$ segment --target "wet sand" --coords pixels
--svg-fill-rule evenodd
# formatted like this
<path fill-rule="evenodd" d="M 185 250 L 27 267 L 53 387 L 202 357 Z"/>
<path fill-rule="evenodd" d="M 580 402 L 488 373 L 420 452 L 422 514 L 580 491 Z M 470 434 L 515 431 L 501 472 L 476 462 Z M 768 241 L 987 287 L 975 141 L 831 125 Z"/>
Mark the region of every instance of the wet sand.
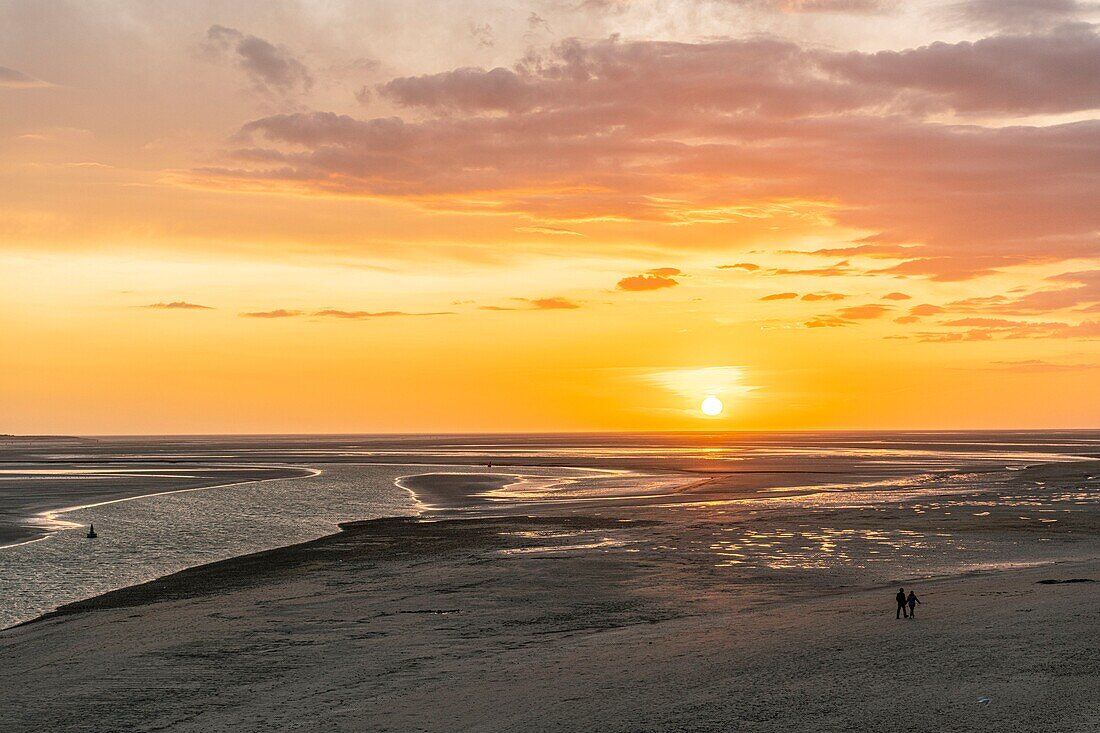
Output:
<path fill-rule="evenodd" d="M 182 465 L 165 462 L 146 462 L 136 466 L 131 462 L 104 464 L 0 461 L 0 467 L 4 472 L 0 477 L 0 547 L 42 538 L 52 530 L 48 522 L 41 518 L 42 513 L 66 508 L 135 498 L 159 493 L 229 485 L 238 483 L 311 475 L 310 469 L 294 467 L 211 465 Z"/>
<path fill-rule="evenodd" d="M 1091 562 L 924 581 L 917 620 L 894 620 L 891 586 L 785 597 L 703 579 L 657 559 L 594 551 L 537 552 L 546 534 L 586 532 L 609 536 L 649 531 L 653 526 L 589 516 L 427 521 L 400 519 L 353 523 L 332 537 L 194 569 L 64 608 L 56 614 L 0 634 L 0 682 L 8 697 L 0 713 L 0 729 L 23 731 L 113 730 L 536 731 L 922 730 L 1093 731 L 1100 703 L 1095 629 L 1100 617 L 1100 582 L 1041 584 L 1044 579 L 1100 578 L 1100 563 Z"/>

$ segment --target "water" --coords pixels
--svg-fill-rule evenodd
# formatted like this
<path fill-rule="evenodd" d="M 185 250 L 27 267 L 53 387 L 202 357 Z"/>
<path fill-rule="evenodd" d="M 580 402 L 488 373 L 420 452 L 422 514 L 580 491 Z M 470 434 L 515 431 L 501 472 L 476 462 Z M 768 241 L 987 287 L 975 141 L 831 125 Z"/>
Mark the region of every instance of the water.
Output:
<path fill-rule="evenodd" d="M 482 513 L 512 511 L 641 511 L 668 526 L 609 536 L 545 536 L 546 551 L 676 552 L 721 574 L 829 570 L 840 580 L 891 576 L 900 560 L 924 572 L 1045 560 L 1076 551 L 1100 498 L 1096 474 L 1068 483 L 1033 473 L 1035 466 L 1096 466 L 1086 460 L 1100 453 L 1100 432 L 1071 431 L 1039 433 L 919 433 L 378 437 L 135 438 L 80 442 L 22 442 L 0 445 L 0 512 L 12 526 L 44 525 L 54 530 L 43 539 L 0 549 L 0 628 L 29 619 L 63 604 L 199 564 L 328 535 L 343 521 L 419 514 L 428 509 L 401 485 L 401 477 L 426 473 L 498 473 L 514 477 L 508 486 L 488 492 L 464 511 Z M 314 474 L 183 491 L 188 482 L 216 483 L 221 475 L 255 477 L 289 468 Z M 677 491 L 716 475 L 723 477 L 723 490 Z M 86 525 L 94 521 L 100 538 L 85 539 Z M 58 512 L 74 504 L 95 506 Z M 122 493 L 132 498 L 104 503 Z"/>

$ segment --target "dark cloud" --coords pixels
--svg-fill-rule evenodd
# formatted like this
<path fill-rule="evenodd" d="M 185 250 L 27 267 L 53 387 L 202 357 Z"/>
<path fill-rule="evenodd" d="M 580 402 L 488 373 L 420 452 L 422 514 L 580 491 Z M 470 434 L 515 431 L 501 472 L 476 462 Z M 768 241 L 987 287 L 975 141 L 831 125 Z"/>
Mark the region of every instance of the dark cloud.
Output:
<path fill-rule="evenodd" d="M 1047 28 L 1077 19 L 1084 12 L 1096 9 L 1096 3 L 1073 0 L 968 0 L 949 4 L 938 13 L 948 21 L 974 28 L 1004 30 L 1019 30 L 1026 31 Z"/>
<path fill-rule="evenodd" d="M 860 85 L 889 89 L 896 94 L 915 93 L 914 104 L 941 107 L 961 112 L 992 112 L 1024 114 L 1067 112 L 1100 108 L 1100 74 L 1095 73 L 1100 61 L 1100 38 L 1090 25 L 1061 27 L 1048 33 L 996 36 L 973 42 L 937 43 L 903 51 L 882 51 L 872 54 L 853 52 L 824 59 L 822 67 Z"/>
<path fill-rule="evenodd" d="M 229 54 L 235 62 L 248 76 L 257 90 L 284 95 L 306 91 L 312 87 L 313 79 L 308 69 L 285 47 L 275 45 L 257 36 L 247 35 L 236 29 L 213 24 L 207 31 L 207 50 L 213 54 Z"/>
<path fill-rule="evenodd" d="M 160 302 L 141 306 L 148 309 L 169 310 L 212 310 L 212 307 L 197 304 L 184 301 L 174 301 L 172 302 Z"/>

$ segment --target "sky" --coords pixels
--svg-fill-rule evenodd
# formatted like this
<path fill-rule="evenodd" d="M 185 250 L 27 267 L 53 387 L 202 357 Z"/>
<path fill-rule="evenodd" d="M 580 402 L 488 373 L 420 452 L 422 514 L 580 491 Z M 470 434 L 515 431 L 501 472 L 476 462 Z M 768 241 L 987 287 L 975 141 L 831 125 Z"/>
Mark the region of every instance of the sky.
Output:
<path fill-rule="evenodd" d="M 1100 4 L 1083 0 L 557 0 L 434 2 L 423 0 L 192 0 L 0 0 L 0 433 L 124 434 L 1040 428 L 1100 427 Z M 724 403 L 718 416 L 699 409 L 710 394 Z"/>

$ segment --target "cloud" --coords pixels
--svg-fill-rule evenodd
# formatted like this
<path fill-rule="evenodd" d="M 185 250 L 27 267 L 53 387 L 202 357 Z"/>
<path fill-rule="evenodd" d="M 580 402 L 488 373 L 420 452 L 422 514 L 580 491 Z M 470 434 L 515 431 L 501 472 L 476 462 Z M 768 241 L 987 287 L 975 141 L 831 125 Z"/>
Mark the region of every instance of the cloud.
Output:
<path fill-rule="evenodd" d="M 852 325 L 851 321 L 835 316 L 824 315 L 816 317 L 806 322 L 805 325 L 808 328 L 841 327 Z"/>
<path fill-rule="evenodd" d="M 874 304 L 855 306 L 840 309 L 837 314 L 842 318 L 847 320 L 854 319 L 873 319 L 878 318 L 890 311 L 890 307 Z"/>
<path fill-rule="evenodd" d="M 680 276 L 684 274 L 682 271 L 677 268 L 669 267 L 663 267 L 659 268 L 655 268 L 648 271 L 646 273 L 660 277 L 671 277 Z"/>
<path fill-rule="evenodd" d="M 276 310 L 252 312 L 245 312 L 240 314 L 241 317 L 267 319 L 271 319 L 295 317 L 305 315 L 304 311 L 283 309 L 276 309 Z"/>
<path fill-rule="evenodd" d="M 351 320 L 365 320 L 378 318 L 453 315 L 453 312 L 420 312 L 386 311 L 377 312 L 365 311 L 352 311 L 336 309 L 326 309 L 311 311 L 288 309 L 274 309 L 276 310 L 240 313 L 240 317 L 267 319 L 272 319 L 302 317 L 312 317 L 331 318 Z"/>
<path fill-rule="evenodd" d="M 910 308 L 910 315 L 917 316 L 927 316 L 934 315 L 945 312 L 945 308 L 932 304 L 921 304 Z"/>
<path fill-rule="evenodd" d="M 919 97 L 912 103 L 936 106 L 961 112 L 1007 112 L 1020 114 L 1053 113 L 1100 108 L 1100 79 L 1094 70 L 1100 57 L 1100 39 L 1090 26 L 1066 26 L 1046 34 L 1006 35 L 953 44 L 937 43 L 903 51 L 882 51 L 871 54 L 853 52 L 829 58 L 823 66 L 854 82 L 887 87 L 900 94 L 915 93 Z"/>
<path fill-rule="evenodd" d="M 901 324 L 903 325 L 915 323 L 920 321 L 920 317 L 915 315 L 908 315 L 904 316 L 901 316 L 894 319 L 895 323 Z"/>
<path fill-rule="evenodd" d="M 870 233 L 837 256 L 891 257 L 900 261 L 879 273 L 950 280 L 979 277 L 1007 267 L 1093 256 L 1097 250 L 1099 182 L 1090 152 L 1100 147 L 1100 119 L 1041 126 L 1008 123 L 1021 116 L 1095 110 L 1100 104 L 1100 38 L 1093 27 L 1077 24 L 1029 34 L 1000 34 L 972 42 L 938 43 L 897 52 L 842 53 L 763 36 L 695 43 L 572 39 L 523 57 L 512 68 L 457 69 L 389 80 L 380 91 L 406 115 L 365 119 L 319 111 L 266 116 L 240 127 L 230 165 L 193 171 L 195 182 L 400 198 L 431 208 L 522 213 L 548 223 L 600 219 L 683 223 L 700 211 L 797 212 L 800 205 L 844 229 Z M 862 275 L 862 270 L 845 262 L 846 267 L 771 270 L 770 274 Z M 967 114 L 1003 118 L 1004 124 L 985 126 L 942 121 Z"/>
<path fill-rule="evenodd" d="M 798 14 L 845 14 L 860 15 L 879 14 L 891 11 L 898 6 L 897 0 L 720 0 L 728 4 L 769 13 Z M 629 6 L 630 0 L 583 0 L 576 5 L 591 11 L 607 13 L 621 13 Z"/>
<path fill-rule="evenodd" d="M 673 287 L 680 284 L 674 277 L 682 274 L 680 270 L 673 268 L 657 268 L 640 275 L 625 277 L 618 281 L 617 285 L 618 289 L 628 291 L 647 291 Z"/>
<path fill-rule="evenodd" d="M 1096 7 L 1096 3 L 1078 2 L 1074 0 L 968 0 L 949 4 L 940 11 L 941 17 L 951 22 L 981 29 L 1014 30 L 1025 31 L 1048 28 L 1077 18 L 1083 13 Z"/>
<path fill-rule="evenodd" d="M 543 310 L 577 309 L 581 307 L 578 303 L 569 299 L 561 297 L 552 297 L 548 298 L 534 299 L 528 301 L 536 309 Z"/>
<path fill-rule="evenodd" d="M 379 86 L 378 90 L 381 95 L 403 106 L 466 111 L 506 111 L 511 112 L 527 110 L 537 103 L 534 89 L 516 72 L 502 68 L 495 68 L 488 71 L 475 68 L 461 68 L 452 71 L 425 76 L 397 78 Z"/>
<path fill-rule="evenodd" d="M 956 341 L 988 341 L 998 339 L 1082 339 L 1093 340 L 1100 339 L 1100 321 L 1087 321 L 1076 324 L 1061 322 L 1043 322 L 988 318 L 962 318 L 940 324 L 949 328 L 966 328 L 966 331 L 928 332 L 917 334 L 917 339 L 924 342 L 941 343 Z"/>
<path fill-rule="evenodd" d="M 143 308 L 165 310 L 212 310 L 212 307 L 192 303 L 184 301 L 174 301 L 172 302 L 160 302 L 142 306 Z"/>
<path fill-rule="evenodd" d="M 736 263 L 738 264 L 722 265 L 717 266 L 717 269 L 741 269 L 750 272 L 760 270 L 760 266 L 752 263 Z"/>
<path fill-rule="evenodd" d="M 798 298 L 798 294 L 794 292 L 784 292 L 768 295 L 760 298 L 761 301 L 790 300 Z"/>
<path fill-rule="evenodd" d="M 848 296 L 838 293 L 830 293 L 808 293 L 802 296 L 802 300 L 807 301 L 836 301 L 845 299 Z"/>
<path fill-rule="evenodd" d="M 744 396 L 754 391 L 755 387 L 744 384 L 745 378 L 744 368 L 736 366 L 719 366 L 715 367 L 670 369 L 641 374 L 642 379 L 667 390 L 677 396 L 692 400 L 700 400 L 709 395 L 724 397 Z"/>
<path fill-rule="evenodd" d="M 875 14 L 887 12 L 895 8 L 897 3 L 892 0 L 733 0 L 741 4 L 751 5 L 770 8 L 785 13 L 815 13 L 862 14 Z"/>
<path fill-rule="evenodd" d="M 804 276 L 813 276 L 828 277 L 857 274 L 859 271 L 851 267 L 849 261 L 842 261 L 830 266 L 800 269 L 776 268 L 767 270 L 764 274 L 770 275 L 793 276 L 791 275 Z"/>
<path fill-rule="evenodd" d="M 533 299 L 527 298 L 513 298 L 512 300 L 526 304 L 526 307 L 490 306 L 480 306 L 480 310 L 495 311 L 538 310 L 571 310 L 581 308 L 581 304 L 573 300 L 564 297 L 556 296 L 557 297 L 537 298 Z"/>
<path fill-rule="evenodd" d="M 1029 360 L 1003 361 L 995 361 L 987 368 L 991 370 L 1031 373 L 1041 373 L 1075 371 L 1091 370 L 1100 368 L 1098 364 L 1081 363 L 1077 364 L 1058 364 L 1036 359 Z"/>
<path fill-rule="evenodd" d="M 891 292 L 881 297 L 885 300 L 891 300 L 895 301 L 910 300 L 912 297 L 904 293 L 898 292 Z"/>
<path fill-rule="evenodd" d="M 966 299 L 950 304 L 956 308 L 962 310 L 975 310 L 1011 314 L 1020 314 L 1043 313 L 1082 306 L 1087 309 L 1100 304 L 1100 270 L 1089 270 L 1064 273 L 1046 278 L 1046 282 L 1060 286 L 1056 288 L 1038 290 L 1015 298 L 1002 295 Z"/>
<path fill-rule="evenodd" d="M 362 320 L 395 317 L 410 317 L 454 315 L 454 312 L 420 312 L 386 311 L 377 312 L 365 311 L 352 311 L 336 309 L 325 309 L 311 312 L 311 316 L 355 320 Z"/>
<path fill-rule="evenodd" d="M 524 227 L 518 227 L 514 230 L 519 232 L 543 234 L 555 236 L 584 236 L 581 233 L 570 229 L 556 227 L 538 226 L 526 226 Z"/>
<path fill-rule="evenodd" d="M 230 54 L 237 65 L 244 71 L 258 91 L 283 95 L 309 91 L 313 84 L 313 79 L 308 69 L 284 47 L 275 45 L 257 36 L 247 35 L 236 29 L 213 24 L 208 30 L 206 50 L 213 57 Z"/>
<path fill-rule="evenodd" d="M 14 69 L 6 67 L 0 66 L 0 89 L 21 89 L 44 88 L 55 86 L 54 85 Z"/>

